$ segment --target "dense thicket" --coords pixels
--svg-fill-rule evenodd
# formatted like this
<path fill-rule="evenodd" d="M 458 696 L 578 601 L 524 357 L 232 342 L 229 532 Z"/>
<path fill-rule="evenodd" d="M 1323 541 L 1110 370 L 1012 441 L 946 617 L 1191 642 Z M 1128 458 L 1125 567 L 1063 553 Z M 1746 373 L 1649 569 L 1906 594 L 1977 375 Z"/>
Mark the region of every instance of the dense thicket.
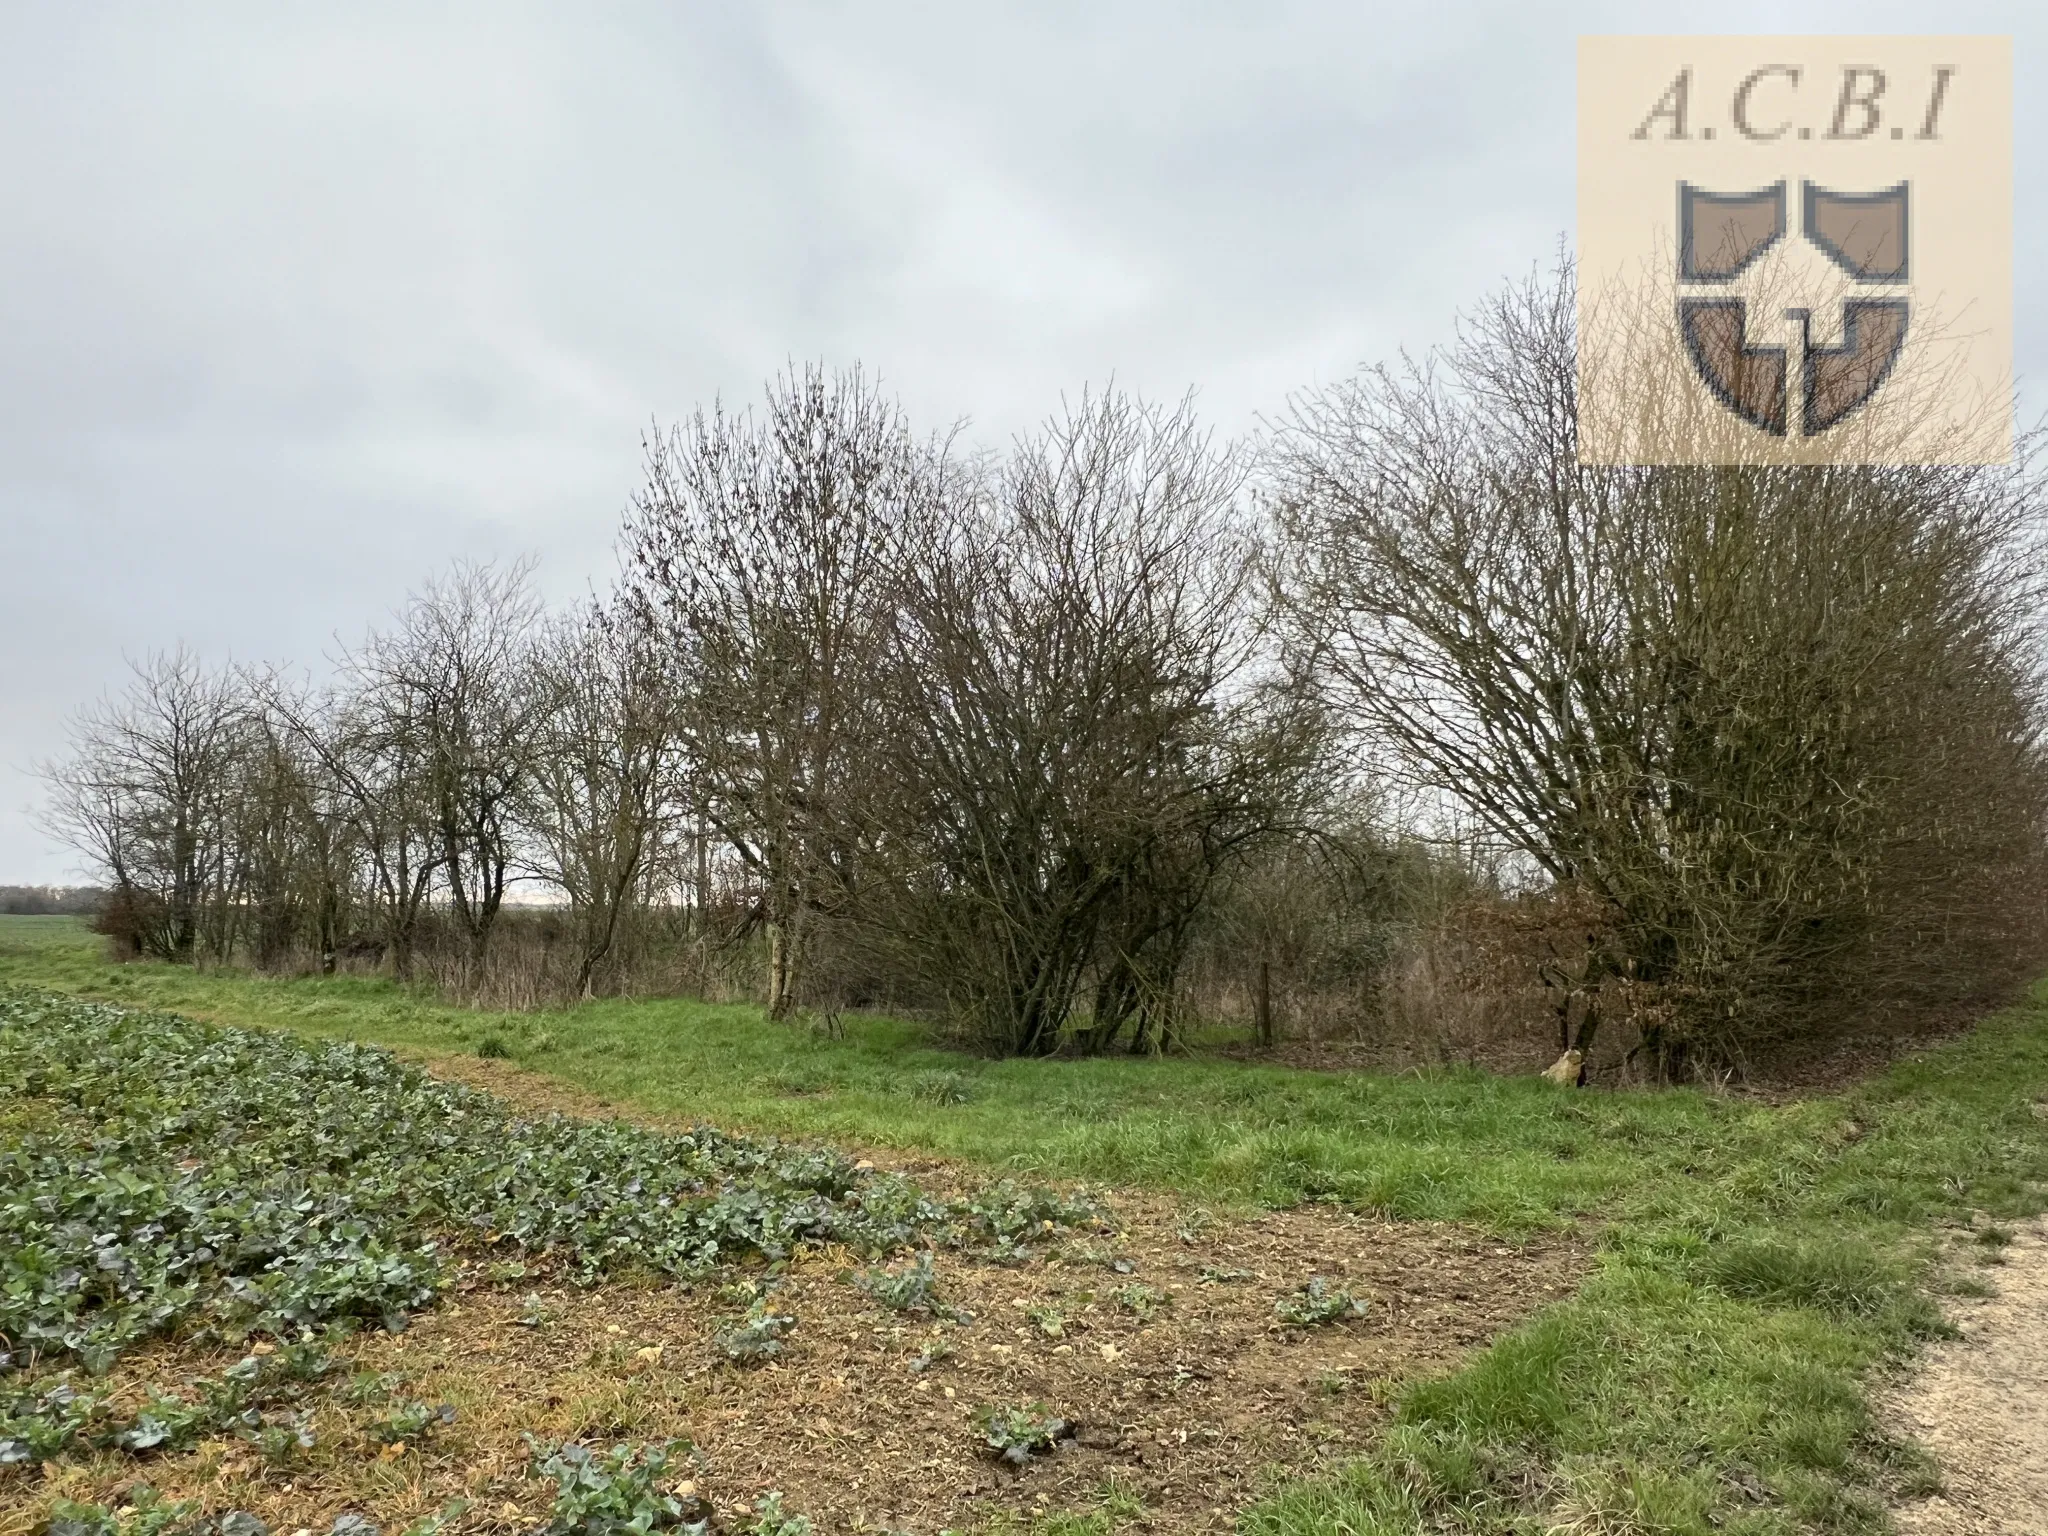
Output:
<path fill-rule="evenodd" d="M 2039 477 L 2019 468 L 1587 468 L 1576 461 L 1569 275 L 1500 297 L 1444 356 L 1302 396 L 1262 444 L 1217 443 L 1187 409 L 1092 393 L 1000 455 L 962 456 L 856 372 L 792 371 L 751 411 L 714 410 L 654 439 L 623 530 L 616 592 L 550 619 L 518 567 L 456 566 L 343 657 L 320 688 L 164 653 L 77 721 L 71 758 L 51 768 L 52 815 L 109 886 L 102 926 L 134 950 L 176 960 L 382 966 L 504 1002 L 655 986 L 751 991 L 777 1016 L 863 1004 L 927 1010 L 1003 1052 L 1168 1048 L 1201 1016 L 1349 1022 L 1499 1016 L 1475 991 L 1513 992 L 1573 1043 L 1668 1068 L 1827 1028 L 1878 1005 L 1921 1015 L 1989 994 L 2042 957 L 2048 777 L 2041 752 Z M 555 905 L 507 924 L 506 896 L 520 880 Z"/>
<path fill-rule="evenodd" d="M 1602 468 L 1576 462 L 1570 285 L 1520 289 L 1491 306 L 1434 367 L 1376 371 L 1298 402 L 1276 444 L 1291 614 L 1328 698 L 1388 751 L 1385 770 L 1462 809 L 1549 882 L 1585 889 L 1607 909 L 1609 932 L 1596 961 L 1648 989 L 1650 1043 L 1667 1057 L 1698 1044 L 1725 1050 L 1876 1003 L 1924 1004 L 1981 994 L 2041 957 L 2048 782 L 2041 753 L 2039 483 L 2025 467 Z"/>
<path fill-rule="evenodd" d="M 903 963 L 1006 1050 L 1036 1054 L 1055 1048 L 1070 1032 L 1081 1047 L 1153 1049 L 1174 1036 L 1184 963 L 1223 873 L 1261 846 L 1302 827 L 1324 738 L 1309 702 L 1262 677 L 1254 544 L 1239 507 L 1243 468 L 1206 439 L 1186 409 L 1169 413 L 1115 397 L 1091 397 L 1018 448 L 905 570 L 894 612 L 869 814 L 880 892 L 867 921 Z"/>

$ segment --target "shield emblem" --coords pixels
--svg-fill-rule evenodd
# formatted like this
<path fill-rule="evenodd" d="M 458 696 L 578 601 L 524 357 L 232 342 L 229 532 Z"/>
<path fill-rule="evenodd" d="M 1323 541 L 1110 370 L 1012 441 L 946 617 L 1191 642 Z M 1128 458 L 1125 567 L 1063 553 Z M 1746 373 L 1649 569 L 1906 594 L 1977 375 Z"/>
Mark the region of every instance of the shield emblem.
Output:
<path fill-rule="evenodd" d="M 1752 193 L 1728 196 L 1708 192 L 1683 182 L 1679 184 L 1680 277 L 1690 281 L 1727 282 L 1742 273 L 1783 236 L 1786 223 L 1786 184 L 1782 181 Z"/>
<path fill-rule="evenodd" d="M 1753 342 L 1748 301 L 1728 294 L 1728 287 L 1786 234 L 1788 184 L 1782 183 L 1731 195 L 1679 183 L 1678 275 L 1683 284 L 1711 284 L 1721 291 L 1709 296 L 1680 293 L 1677 318 L 1686 355 L 1699 378 L 1732 414 L 1770 436 L 1787 436 L 1791 414 L 1789 392 L 1795 372 L 1786 346 Z M 1846 299 L 1842 303 L 1842 342 L 1834 347 L 1813 344 L 1810 309 L 1789 310 L 1799 335 L 1800 436 L 1816 436 L 1836 426 L 1872 397 L 1892 372 L 1908 334 L 1908 302 L 1900 296 Z M 1807 180 L 1801 184 L 1802 234 L 1840 270 L 1858 284 L 1903 284 L 1909 272 L 1908 185 L 1903 182 L 1875 193 L 1844 193 Z"/>
<path fill-rule="evenodd" d="M 1859 195 L 1838 193 L 1810 181 L 1803 183 L 1803 226 L 1808 238 L 1855 281 L 1870 283 L 1903 283 L 1908 277 L 1907 243 L 1908 184 L 1903 182 L 1878 193 Z"/>

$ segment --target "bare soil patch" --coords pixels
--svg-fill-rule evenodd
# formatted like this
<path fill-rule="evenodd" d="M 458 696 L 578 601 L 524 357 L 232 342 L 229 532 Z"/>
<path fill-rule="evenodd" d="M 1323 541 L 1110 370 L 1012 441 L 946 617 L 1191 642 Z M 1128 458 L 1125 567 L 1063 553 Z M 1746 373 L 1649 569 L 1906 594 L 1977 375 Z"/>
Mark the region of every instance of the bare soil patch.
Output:
<path fill-rule="evenodd" d="M 2037 1225 L 2016 1231 L 2002 1251 L 2004 1262 L 1981 1269 L 1997 1288 L 1991 1298 L 1957 1298 L 1949 1313 L 1963 1338 L 1932 1349 L 1918 1372 L 1885 1405 L 1895 1430 L 1921 1441 L 1939 1459 L 1943 1488 L 1933 1496 L 1904 1504 L 1894 1515 L 1905 1536 L 2037 1536 L 2048 1531 L 2048 1235 Z"/>
<path fill-rule="evenodd" d="M 379 1409 L 333 1402 L 318 1410 L 319 1445 L 295 1466 L 266 1466 L 233 1440 L 149 1462 L 113 1457 L 47 1469 L 13 1491 L 31 1502 L 0 1518 L 0 1536 L 27 1532 L 52 1496 L 116 1500 L 130 1481 L 260 1515 L 276 1532 L 325 1531 L 339 1514 L 361 1512 L 390 1533 L 460 1497 L 471 1504 L 450 1532 L 515 1533 L 539 1526 L 549 1495 L 528 1476 L 524 1434 L 594 1443 L 688 1439 L 696 1449 L 683 1475 L 722 1529 L 771 1487 L 825 1532 L 917 1531 L 1100 1507 L 1111 1488 L 1145 1506 L 1133 1529 L 1222 1531 L 1276 1471 L 1299 1472 L 1365 1447 L 1381 1427 L 1398 1384 L 1451 1368 L 1469 1350 L 1576 1288 L 1590 1260 L 1583 1238 L 1555 1236 L 1513 1247 L 1460 1227 L 1376 1220 L 1326 1208 L 1249 1214 L 1205 1211 L 1157 1196 L 1122 1192 L 1110 1198 L 1118 1229 L 1075 1238 L 1014 1268 L 942 1252 L 938 1295 L 964 1318 L 893 1312 L 850 1284 L 851 1255 L 813 1252 L 776 1279 L 771 1305 L 799 1319 L 781 1358 L 751 1368 L 726 1361 L 713 1341 L 747 1309 L 735 1286 L 613 1283 L 591 1290 L 473 1262 L 452 1298 L 399 1335 L 361 1335 L 347 1347 L 358 1370 L 394 1374 L 393 1400 L 452 1404 L 454 1421 L 393 1450 L 368 1430 Z M 983 1407 L 1040 1404 L 1079 1427 L 1058 1452 L 1014 1469 L 986 1451 L 976 1416 Z M 502 1063 L 450 1057 L 429 1064 L 528 1108 L 603 1114 L 603 1101 Z M 1281 1326 L 1274 1302 L 1319 1274 L 1367 1300 L 1365 1317 L 1318 1328 Z M 136 1385 L 217 1370 L 233 1358 L 147 1351 L 118 1372 Z M 967 1174 L 936 1160 L 890 1160 L 934 1188 Z"/>
<path fill-rule="evenodd" d="M 1384 1223 L 1316 1210 L 1206 1221 L 1163 1200 L 1118 1198 L 1122 1235 L 1073 1243 L 1017 1269 L 940 1257 L 941 1295 L 971 1318 L 947 1322 L 888 1311 L 840 1278 L 850 1259 L 825 1252 L 792 1267 L 771 1299 L 799 1320 L 782 1359 L 754 1368 L 725 1363 L 712 1340 L 746 1305 L 716 1288 L 491 1284 L 479 1269 L 463 1293 L 398 1336 L 364 1336 L 351 1349 L 358 1369 L 402 1374 L 398 1397 L 455 1405 L 455 1423 L 396 1453 L 381 1450 L 341 1414 L 323 1409 L 322 1452 L 294 1471 L 265 1468 L 225 1441 L 139 1469 L 133 1461 L 59 1470 L 52 1481 L 71 1497 L 108 1497 L 140 1470 L 160 1489 L 258 1513 L 276 1530 L 325 1529 L 339 1513 L 361 1511 L 391 1531 L 459 1496 L 475 1502 L 454 1530 L 511 1533 L 537 1525 L 546 1497 L 526 1477 L 522 1433 L 590 1442 L 687 1438 L 698 1448 L 693 1489 L 728 1518 L 774 1487 L 824 1531 L 935 1530 L 998 1516 L 1095 1509 L 1112 1480 L 1147 1507 L 1140 1529 L 1224 1530 L 1270 1469 L 1300 1470 L 1370 1442 L 1400 1381 L 1449 1368 L 1462 1353 L 1575 1288 L 1586 1261 L 1582 1245 L 1557 1239 L 1512 1249 L 1455 1228 Z M 1019 1470 L 998 1462 L 981 1447 L 978 1409 L 1037 1403 L 1079 1425 L 1077 1440 Z M 1282 1328 L 1274 1300 L 1319 1273 L 1369 1301 L 1365 1318 L 1322 1328 Z M 1164 1293 L 1147 1321 L 1115 1295 L 1132 1284 Z M 160 1355 L 136 1374 L 162 1381 L 168 1362 Z"/>

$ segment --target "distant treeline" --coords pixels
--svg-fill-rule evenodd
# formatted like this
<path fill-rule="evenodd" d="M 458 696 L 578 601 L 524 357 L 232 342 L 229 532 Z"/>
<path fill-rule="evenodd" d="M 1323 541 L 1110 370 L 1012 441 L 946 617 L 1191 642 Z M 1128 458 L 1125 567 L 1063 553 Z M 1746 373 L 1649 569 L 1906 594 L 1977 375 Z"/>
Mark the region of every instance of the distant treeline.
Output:
<path fill-rule="evenodd" d="M 91 916 L 99 911 L 106 893 L 99 887 L 73 887 L 0 885 L 0 915 L 24 916 Z"/>

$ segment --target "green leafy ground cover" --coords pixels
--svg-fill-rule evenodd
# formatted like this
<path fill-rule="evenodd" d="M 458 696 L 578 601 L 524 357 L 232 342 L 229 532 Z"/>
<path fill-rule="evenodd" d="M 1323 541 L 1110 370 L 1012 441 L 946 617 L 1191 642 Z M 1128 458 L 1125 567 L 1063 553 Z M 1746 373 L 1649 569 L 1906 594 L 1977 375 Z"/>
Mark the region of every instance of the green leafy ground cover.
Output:
<path fill-rule="evenodd" d="M 397 1330 L 448 1285 L 453 1251 L 535 1261 L 587 1283 L 626 1270 L 691 1280 L 728 1264 L 777 1265 L 802 1246 L 830 1244 L 878 1257 L 918 1242 L 1013 1252 L 1033 1237 L 1095 1218 L 1090 1207 L 1004 1183 L 943 1203 L 831 1151 L 697 1130 L 678 1134 L 560 1117 L 522 1118 L 491 1096 L 438 1080 L 374 1047 L 208 1024 L 51 994 L 0 990 L 0 1499 L 9 1472 L 71 1452 L 155 1453 L 186 1448 L 205 1436 L 238 1435 L 275 1460 L 312 1445 L 301 1403 L 335 1368 L 322 1343 L 363 1322 Z M 170 1335 L 201 1344 L 265 1342 L 217 1379 L 193 1379 L 124 1409 L 94 1383 L 139 1344 Z M 445 1413 L 419 1403 L 394 1409 L 383 1440 L 420 1440 Z"/>
<path fill-rule="evenodd" d="M 1409 1536 L 1420 1531 L 1762 1533 L 1881 1530 L 1884 1497 L 1927 1486 L 1925 1458 L 1882 1433 L 1867 1406 L 1871 1381 L 1940 1327 L 1930 1289 L 1953 1282 L 1936 1255 L 1941 1233 L 2041 1211 L 2048 1166 L 2048 998 L 2038 994 L 1961 1038 L 1842 1092 L 1772 1105 L 1687 1090 L 1607 1096 L 1458 1072 L 1400 1078 L 1327 1075 L 1196 1061 L 987 1063 L 933 1049 L 908 1024 L 850 1020 L 845 1040 L 818 1039 L 764 1023 L 755 1010 L 674 1002 L 612 1003 L 522 1017 L 471 1015 L 365 980 L 282 982 L 103 964 L 72 925 L 0 920 L 0 978 L 426 1052 L 470 1051 L 491 1032 L 520 1064 L 660 1115 L 716 1115 L 722 1124 L 935 1150 L 1036 1174 L 1141 1184 L 1218 1202 L 1331 1200 L 1395 1215 L 1470 1219 L 1503 1234 L 1576 1221 L 1598 1226 L 1601 1263 L 1580 1293 L 1479 1353 L 1463 1371 L 1401 1391 L 1390 1432 L 1374 1453 L 1320 1478 L 1278 1486 L 1240 1521 L 1255 1536 Z"/>
<path fill-rule="evenodd" d="M 678 1134 L 556 1116 L 523 1120 L 491 1096 L 434 1078 L 373 1047 L 218 1026 L 47 995 L 0 993 L 0 1094 L 46 1114 L 0 1141 L 0 1366 L 75 1361 L 98 1373 L 134 1342 L 197 1320 L 216 1330 L 284 1335 L 346 1319 L 397 1326 L 441 1287 L 444 1236 L 510 1254 L 558 1259 L 587 1279 L 629 1266 L 689 1279 L 733 1261 L 781 1261 L 803 1242 L 880 1254 L 921 1241 L 1005 1240 L 1069 1211 L 1017 1190 L 942 1205 L 899 1178 L 861 1170 L 834 1151 L 733 1137 L 707 1127 Z"/>

